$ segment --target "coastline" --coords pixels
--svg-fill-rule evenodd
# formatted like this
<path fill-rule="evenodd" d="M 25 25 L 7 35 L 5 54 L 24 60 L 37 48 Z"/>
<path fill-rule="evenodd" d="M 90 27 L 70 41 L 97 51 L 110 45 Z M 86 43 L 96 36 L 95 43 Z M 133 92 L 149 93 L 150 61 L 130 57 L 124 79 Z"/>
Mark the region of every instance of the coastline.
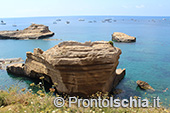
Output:
<path fill-rule="evenodd" d="M 170 61 L 167 59 L 168 54 L 168 44 L 169 40 L 163 37 L 164 41 L 160 40 L 160 36 L 165 36 L 161 34 L 166 34 L 168 37 L 168 33 L 165 32 L 167 27 L 164 27 L 170 25 L 162 22 L 161 27 L 155 23 L 149 23 L 151 24 L 146 23 L 146 25 L 141 25 L 143 21 L 139 20 L 141 21 L 134 25 L 135 21 L 131 24 L 126 21 L 125 23 L 119 21 L 111 24 L 107 23 L 103 25 L 103 24 L 98 22 L 97 24 L 88 25 L 88 23 L 71 24 L 67 26 L 63 23 L 58 25 L 59 26 L 51 25 L 53 21 L 49 21 L 48 25 L 52 27 L 52 31 L 53 29 L 58 36 L 52 37 L 56 40 L 59 36 L 64 40 L 62 41 L 69 40 L 77 40 L 81 42 L 92 40 L 107 40 L 107 41 L 111 39 L 110 35 L 113 31 L 117 31 L 121 30 L 126 33 L 134 36 L 138 36 L 139 41 L 135 43 L 127 45 L 128 44 L 123 44 L 113 43 L 118 47 L 120 47 L 123 51 L 123 55 L 121 56 L 120 65 L 119 67 L 124 68 L 122 67 L 127 66 L 128 70 L 126 78 L 123 84 L 118 86 L 118 88 L 123 89 L 123 93 L 121 98 L 127 97 L 130 95 L 134 95 L 136 94 L 140 96 L 145 96 L 145 91 L 136 91 L 136 85 L 134 82 L 132 88 L 127 88 L 132 86 L 127 83 L 130 79 L 133 82 L 139 79 L 146 81 L 152 85 L 155 88 L 163 92 L 157 93 L 155 95 L 161 95 L 163 101 L 167 97 L 168 99 L 168 91 L 164 93 L 163 90 L 168 87 L 168 78 L 164 80 L 162 85 L 158 84 L 160 79 L 159 75 L 165 79 L 168 74 L 169 70 L 164 68 L 158 64 L 168 67 L 170 66 L 166 63 Z M 47 50 L 47 48 L 50 48 L 60 42 L 54 41 L 37 41 L 33 42 L 32 40 L 26 40 L 21 42 L 6 40 L 8 42 L 2 41 L 0 46 L 2 54 L 1 53 L 1 58 L 17 57 L 21 57 L 25 59 L 25 52 L 29 50 L 30 52 L 33 48 L 38 47 L 43 48 L 43 50 Z M 153 34 L 149 35 L 145 35 L 140 31 L 145 31 L 147 34 L 147 30 L 144 29 L 150 29 L 151 27 L 153 30 Z M 6 80 L 11 80 L 8 74 L 5 74 L 1 76 L 5 78 L 9 78 Z M 86 29 L 91 26 L 95 26 L 94 28 L 98 31 L 92 30 L 88 30 Z M 132 29 L 128 30 L 124 29 L 133 25 L 136 30 Z M 82 31 L 84 32 L 79 33 L 83 25 L 88 26 Z M 102 28 L 104 26 L 107 31 L 103 30 L 98 30 L 98 27 Z M 146 66 L 145 73 L 142 71 L 143 66 Z M 42 23 L 44 23 L 48 20 L 42 18 Z M 126 25 L 119 28 L 117 27 L 122 25 L 122 23 Z M 27 25 L 23 25 L 20 29 L 25 27 Z M 132 93 L 127 96 L 128 91 Z M 77 18 L 71 21 L 76 21 L 77 23 Z M 148 93 L 148 97 L 153 95 Z M 13 50 L 19 48 L 19 51 Z M 162 20 L 162 16 L 158 19 Z M 33 20 L 29 20 L 29 24 Z M 164 31 L 161 31 L 162 28 L 165 29 Z M 163 51 L 167 51 L 167 53 L 161 52 Z M 117 20 L 123 19 L 125 17 L 118 19 Z M 126 20 L 129 20 L 133 17 L 131 17 Z M 72 32 L 67 31 L 72 29 Z M 103 19 L 108 17 L 106 15 Z M 6 52 L 2 50 L 5 48 Z M 125 88 L 123 88 L 124 86 L 129 86 Z M 67 30 L 64 32 L 61 30 Z M 155 36 L 155 39 L 151 38 Z M 160 71 L 164 69 L 166 71 Z M 99 38 L 92 37 L 94 36 Z M 91 18 L 88 20 L 92 20 Z M 77 28 L 77 26 L 81 26 Z M 155 29 L 152 27 L 156 27 Z M 160 31 L 159 35 L 158 31 Z M 156 71 L 156 73 L 152 73 Z M 75 25 L 76 27 L 72 26 Z M 8 27 L 10 26 L 5 26 Z M 149 80 L 148 78 L 149 75 Z"/>

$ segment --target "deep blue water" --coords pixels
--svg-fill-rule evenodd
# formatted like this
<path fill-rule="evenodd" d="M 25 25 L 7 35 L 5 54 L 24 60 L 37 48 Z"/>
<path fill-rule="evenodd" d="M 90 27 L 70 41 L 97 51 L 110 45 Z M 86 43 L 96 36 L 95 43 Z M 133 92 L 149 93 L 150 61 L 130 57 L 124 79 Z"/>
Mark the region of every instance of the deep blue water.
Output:
<path fill-rule="evenodd" d="M 111 40 L 111 34 L 114 32 L 123 32 L 132 36 L 138 37 L 136 43 L 114 43 L 115 46 L 121 48 L 122 54 L 119 60 L 120 62 L 118 68 L 126 68 L 127 73 L 123 81 L 116 87 L 123 90 L 122 94 L 117 95 L 121 98 L 127 98 L 130 96 L 138 96 L 145 97 L 160 96 L 162 103 L 167 106 L 170 104 L 170 47 L 170 17 L 135 17 L 104 16 L 85 16 L 87 17 L 47 17 L 25 18 L 2 18 L 8 25 L 0 25 L 0 30 L 10 30 L 23 29 L 27 27 L 32 23 L 43 24 L 47 25 L 55 34 L 51 39 L 63 39 L 59 41 L 32 40 L 0 40 L 0 58 L 10 58 L 21 57 L 26 60 L 26 51 L 31 51 L 32 52 L 34 48 L 40 48 L 46 50 L 52 47 L 62 41 L 71 40 L 79 41 L 79 42 L 104 40 L 107 41 Z M 32 82 L 30 79 L 8 75 L 6 71 L 0 69 L 0 89 L 6 89 L 5 86 L 9 87 L 10 85 L 14 84 L 18 84 L 22 87 L 29 88 L 29 84 Z M 153 92 L 149 92 L 145 95 L 146 91 L 140 90 L 136 87 L 136 80 L 142 80 L 148 82 L 157 91 Z M 102 23 L 101 21 L 107 18 L 110 18 L 118 21 L 110 23 Z M 57 22 L 57 24 L 52 24 L 57 18 L 61 18 L 62 22 Z M 91 20 L 96 20 L 96 23 L 87 23 Z M 82 22 L 78 21 L 79 18 L 86 19 Z M 69 25 L 65 24 L 67 20 L 71 21 Z M 12 27 L 13 23 L 17 25 L 17 27 Z M 166 92 L 162 91 L 167 88 L 169 88 Z M 162 20 L 164 18 L 167 20 Z"/>

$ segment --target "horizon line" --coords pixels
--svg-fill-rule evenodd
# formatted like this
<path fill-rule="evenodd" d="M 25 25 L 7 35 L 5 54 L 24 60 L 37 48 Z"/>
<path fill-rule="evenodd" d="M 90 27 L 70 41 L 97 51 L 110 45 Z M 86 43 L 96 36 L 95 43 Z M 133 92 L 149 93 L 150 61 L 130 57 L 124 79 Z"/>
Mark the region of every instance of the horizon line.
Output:
<path fill-rule="evenodd" d="M 143 15 L 142 16 L 138 15 L 64 15 L 60 16 L 29 16 L 21 17 L 23 16 L 19 17 L 21 16 L 15 17 L 0 17 L 1 19 L 6 18 L 28 18 L 41 17 L 77 17 L 90 16 L 117 16 L 130 17 L 170 17 L 170 16 L 163 16 L 157 15 L 153 16 Z"/>

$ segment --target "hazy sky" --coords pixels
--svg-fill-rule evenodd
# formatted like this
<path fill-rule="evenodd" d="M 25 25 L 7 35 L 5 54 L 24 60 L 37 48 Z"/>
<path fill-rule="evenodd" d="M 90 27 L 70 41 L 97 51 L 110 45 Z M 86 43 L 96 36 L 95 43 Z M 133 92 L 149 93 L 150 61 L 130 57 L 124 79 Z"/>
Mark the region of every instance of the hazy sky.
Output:
<path fill-rule="evenodd" d="M 133 16 L 170 16 L 170 0 L 1 0 L 0 3 L 0 18 L 9 17 L 24 17 L 45 16 L 70 16 L 89 15 L 112 15 Z"/>

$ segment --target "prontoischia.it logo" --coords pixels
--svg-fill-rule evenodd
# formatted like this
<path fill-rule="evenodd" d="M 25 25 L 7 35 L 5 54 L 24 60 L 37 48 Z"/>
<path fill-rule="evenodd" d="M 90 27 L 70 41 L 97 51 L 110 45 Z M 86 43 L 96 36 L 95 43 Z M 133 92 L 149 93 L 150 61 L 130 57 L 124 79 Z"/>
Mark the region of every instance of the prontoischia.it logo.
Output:
<path fill-rule="evenodd" d="M 111 97 L 108 99 L 103 99 L 100 97 L 99 97 L 96 99 L 79 99 L 75 97 L 69 97 L 68 100 L 68 107 L 71 107 L 73 105 L 77 105 L 77 107 L 78 107 L 82 106 L 86 108 L 87 107 L 101 107 L 99 108 L 108 107 L 112 107 L 116 108 L 121 107 L 127 108 L 125 107 L 140 107 L 144 108 L 151 107 L 160 107 L 159 102 L 160 104 L 160 100 L 159 97 L 155 97 L 153 98 L 153 102 L 151 106 L 149 104 L 149 100 L 147 99 L 141 99 L 141 97 L 139 97 L 136 99 L 135 99 L 131 97 L 130 97 L 128 101 L 128 99 L 124 99 L 120 100 L 121 99 L 115 99 L 112 97 Z M 65 100 L 61 97 L 56 97 L 54 100 L 54 105 L 57 107 L 63 107 L 65 104 Z"/>

